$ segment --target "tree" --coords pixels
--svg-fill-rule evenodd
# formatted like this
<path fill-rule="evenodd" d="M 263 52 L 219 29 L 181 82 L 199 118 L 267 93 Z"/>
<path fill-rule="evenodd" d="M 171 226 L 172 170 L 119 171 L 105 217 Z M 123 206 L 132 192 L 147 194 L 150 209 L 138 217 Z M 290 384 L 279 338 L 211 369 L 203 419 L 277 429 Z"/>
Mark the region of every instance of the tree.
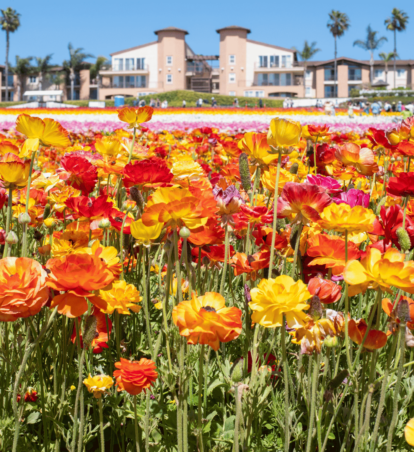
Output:
<path fill-rule="evenodd" d="M 60 89 L 62 84 L 65 82 L 65 78 L 63 74 L 58 72 L 59 73 L 53 74 L 47 74 L 47 77 L 51 84 L 54 85 L 56 91 Z"/>
<path fill-rule="evenodd" d="M 83 48 L 74 49 L 71 43 L 68 44 L 69 56 L 69 60 L 65 60 L 63 63 L 63 67 L 69 72 L 69 76 L 71 84 L 71 100 L 74 100 L 74 90 L 75 72 L 79 71 L 82 67 L 82 63 L 83 63 L 85 59 L 93 57 L 93 55 L 89 54 L 83 52 Z"/>
<path fill-rule="evenodd" d="M 0 22 L 4 31 L 6 31 L 6 54 L 5 67 L 6 89 L 6 102 L 8 99 L 8 87 L 9 59 L 10 37 L 10 33 L 14 33 L 18 29 L 20 25 L 20 14 L 10 7 L 5 10 L 0 10 L 2 14 L 0 18 Z"/>
<path fill-rule="evenodd" d="M 95 63 L 91 66 L 90 71 L 90 75 L 91 79 L 96 79 L 97 89 L 97 99 L 99 100 L 100 77 L 100 71 L 104 66 L 107 62 L 107 61 L 106 57 L 102 56 L 98 56 Z"/>
<path fill-rule="evenodd" d="M 335 46 L 334 76 L 335 95 L 337 95 L 337 39 L 344 35 L 345 31 L 349 28 L 350 25 L 348 16 L 344 13 L 338 11 L 332 10 L 329 14 L 329 21 L 327 25 L 330 31 L 334 38 Z"/>
<path fill-rule="evenodd" d="M 370 81 L 372 85 L 374 76 L 373 70 L 374 72 L 374 51 L 380 47 L 384 41 L 388 41 L 386 37 L 382 37 L 378 38 L 377 35 L 378 32 L 371 29 L 370 24 L 367 28 L 367 35 L 365 40 L 357 40 L 352 44 L 370 52 Z"/>
<path fill-rule="evenodd" d="M 381 52 L 383 53 L 379 53 L 379 57 L 384 61 L 385 69 L 385 82 L 387 82 L 388 67 L 388 63 L 396 56 L 397 59 L 398 57 L 399 56 L 394 54 L 396 53 L 392 52 L 388 52 L 390 53 Z"/>
<path fill-rule="evenodd" d="M 391 17 L 385 20 L 386 29 L 394 32 L 394 57 L 393 55 L 394 63 L 394 88 L 396 88 L 396 59 L 397 55 L 396 32 L 404 31 L 406 28 L 409 19 L 408 15 L 404 12 L 396 8 L 394 8 L 391 13 Z"/>
<path fill-rule="evenodd" d="M 36 72 L 38 73 L 39 83 L 39 90 L 42 90 L 42 86 L 43 78 L 44 74 L 50 69 L 50 62 L 52 58 L 53 54 L 50 54 L 43 58 L 39 57 L 36 57 L 37 66 L 36 67 Z"/>
<path fill-rule="evenodd" d="M 316 42 L 312 42 L 309 46 L 307 39 L 306 41 L 305 39 L 303 49 L 302 51 L 297 51 L 297 53 L 300 58 L 304 63 L 304 77 L 303 81 L 304 91 L 304 98 L 306 94 L 306 88 L 305 83 L 307 68 L 307 63 L 316 53 L 320 51 L 320 49 L 316 47 Z"/>
<path fill-rule="evenodd" d="M 21 90 L 25 83 L 25 78 L 33 72 L 33 69 L 31 65 L 31 61 L 34 57 L 21 58 L 18 56 L 16 56 L 16 67 L 12 68 L 12 72 L 17 75 L 16 100 L 19 101 L 21 100 Z"/>

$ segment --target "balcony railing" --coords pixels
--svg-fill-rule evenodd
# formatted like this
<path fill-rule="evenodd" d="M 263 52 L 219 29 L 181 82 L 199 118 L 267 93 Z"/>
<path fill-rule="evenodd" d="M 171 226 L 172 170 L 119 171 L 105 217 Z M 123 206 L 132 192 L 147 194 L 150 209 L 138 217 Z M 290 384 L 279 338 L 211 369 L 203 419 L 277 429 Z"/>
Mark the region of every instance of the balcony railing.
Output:
<path fill-rule="evenodd" d="M 362 77 L 361 74 L 348 74 L 348 80 L 351 81 L 362 81 Z"/>
<path fill-rule="evenodd" d="M 149 84 L 148 80 L 145 84 L 140 84 L 139 86 L 136 84 L 134 85 L 131 83 L 119 83 L 111 81 L 110 83 L 106 82 L 102 82 L 101 84 L 101 88 L 106 89 L 112 88 L 129 89 L 133 88 L 137 89 L 141 89 L 145 88 L 150 89 L 162 89 L 164 85 L 164 82 L 150 82 Z"/>
<path fill-rule="evenodd" d="M 258 62 L 254 62 L 254 69 L 257 70 L 261 70 L 270 69 L 278 71 L 279 70 L 283 71 L 284 70 L 289 69 L 298 70 L 302 70 L 305 69 L 301 66 L 299 66 L 297 62 L 289 63 L 285 63 L 279 62 L 279 65 L 275 62 L 269 62 L 266 64 Z"/>
<path fill-rule="evenodd" d="M 130 64 L 114 64 L 111 66 L 106 67 L 101 70 L 103 72 L 107 71 L 108 72 L 117 72 L 138 71 L 143 71 L 148 72 L 149 70 L 149 65 L 147 64 L 139 65 L 141 64 L 134 64 L 136 65 Z"/>

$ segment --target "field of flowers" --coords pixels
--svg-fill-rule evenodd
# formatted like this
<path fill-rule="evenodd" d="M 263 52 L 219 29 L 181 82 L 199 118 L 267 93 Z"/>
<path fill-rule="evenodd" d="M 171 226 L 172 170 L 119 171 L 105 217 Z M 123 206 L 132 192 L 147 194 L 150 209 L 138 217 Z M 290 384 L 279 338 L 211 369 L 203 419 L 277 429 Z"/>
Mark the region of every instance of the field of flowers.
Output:
<path fill-rule="evenodd" d="M 0 450 L 33 452 L 280 451 L 289 452 L 410 451 L 414 445 L 414 300 L 414 171 L 414 119 L 395 122 L 396 115 L 348 117 L 344 111 L 330 118 L 315 110 L 154 110 L 150 107 L 124 107 L 119 110 L 0 110 L 0 343 Z"/>

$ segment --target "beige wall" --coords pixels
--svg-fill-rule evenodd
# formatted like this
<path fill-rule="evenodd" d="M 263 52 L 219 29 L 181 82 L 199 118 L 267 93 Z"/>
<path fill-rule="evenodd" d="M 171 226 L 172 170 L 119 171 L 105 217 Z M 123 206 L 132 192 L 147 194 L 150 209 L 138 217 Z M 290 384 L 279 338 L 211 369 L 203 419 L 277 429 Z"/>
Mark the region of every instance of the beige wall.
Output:
<path fill-rule="evenodd" d="M 362 67 L 361 69 L 362 79 L 362 85 L 365 86 L 370 84 L 370 70 L 371 69 Z"/>
<path fill-rule="evenodd" d="M 316 97 L 319 98 L 323 98 L 325 93 L 324 92 L 324 69 L 322 66 L 321 68 L 317 68 L 316 73 Z"/>
<path fill-rule="evenodd" d="M 236 92 L 236 95 L 243 95 L 244 91 L 250 88 L 246 88 L 246 57 L 247 31 L 243 30 L 233 30 L 222 30 L 220 33 L 220 65 L 219 69 L 220 89 L 220 94 L 229 95 L 230 91 Z M 229 78 L 231 73 L 234 73 L 236 77 L 235 83 L 229 83 Z M 234 64 L 230 64 L 230 55 L 235 55 L 236 59 Z M 249 89 L 261 89 L 266 87 L 253 87 Z"/>
<path fill-rule="evenodd" d="M 80 100 L 88 100 L 90 96 L 90 71 L 89 69 L 85 69 L 80 71 Z"/>
<path fill-rule="evenodd" d="M 338 65 L 337 69 L 338 71 L 337 76 L 338 74 L 338 97 L 348 97 L 348 66 L 346 65 Z"/>
<path fill-rule="evenodd" d="M 185 59 L 186 55 L 185 46 L 185 33 L 178 31 L 171 31 L 158 31 L 158 74 L 159 85 L 164 87 L 164 91 L 177 90 L 181 90 L 186 89 L 185 77 L 186 69 L 186 63 Z M 173 56 L 172 65 L 167 65 L 167 56 Z M 172 83 L 167 83 L 167 74 L 172 74 Z"/>

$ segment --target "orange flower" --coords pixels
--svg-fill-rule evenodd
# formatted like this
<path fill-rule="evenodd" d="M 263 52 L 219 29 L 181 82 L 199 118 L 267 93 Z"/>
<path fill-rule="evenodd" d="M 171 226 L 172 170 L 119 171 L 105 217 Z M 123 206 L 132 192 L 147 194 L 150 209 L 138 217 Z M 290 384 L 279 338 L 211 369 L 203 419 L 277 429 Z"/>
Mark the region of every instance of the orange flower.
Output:
<path fill-rule="evenodd" d="M 137 127 L 140 128 L 140 124 L 151 120 L 153 113 L 154 109 L 148 106 L 136 108 L 125 106 L 118 111 L 118 117 L 120 120 L 129 124 L 129 128 L 133 128 Z"/>
<path fill-rule="evenodd" d="M 334 275 L 338 275 L 342 273 L 345 265 L 345 240 L 337 236 L 330 236 L 323 234 L 318 234 L 308 240 L 309 246 L 307 250 L 307 255 L 311 257 L 316 257 L 308 265 L 325 265 L 326 268 L 331 268 Z M 357 246 L 353 242 L 349 241 L 348 244 L 348 260 L 355 260 L 360 258 L 360 252 Z"/>
<path fill-rule="evenodd" d="M 266 134 L 250 132 L 244 134 L 244 138 L 238 142 L 238 146 L 241 150 L 251 157 L 252 164 L 264 165 L 265 166 L 269 165 L 270 163 L 278 158 L 278 154 L 269 154 L 270 148 L 267 142 L 267 138 Z"/>
<path fill-rule="evenodd" d="M 16 130 L 30 139 L 38 139 L 44 146 L 66 147 L 72 145 L 68 137 L 68 132 L 55 120 L 47 118 L 43 120 L 37 117 L 33 117 L 26 114 L 20 114 L 16 121 Z"/>
<path fill-rule="evenodd" d="M 348 142 L 335 151 L 335 155 L 338 160 L 347 166 L 351 166 L 355 167 L 358 172 L 362 174 L 367 176 L 371 176 L 379 170 L 378 164 L 375 161 L 375 156 L 372 150 L 368 148 L 360 148 L 356 143 Z"/>
<path fill-rule="evenodd" d="M 195 196 L 187 189 L 175 188 L 159 188 L 150 198 L 145 208 L 142 218 L 143 224 L 147 226 L 153 226 L 158 223 L 162 223 L 173 228 L 186 226 L 191 230 L 200 228 L 207 223 L 207 215 L 203 217 L 203 213 L 200 199 Z"/>
<path fill-rule="evenodd" d="M 47 302 L 49 297 L 49 289 L 46 285 L 46 273 L 42 268 L 41 264 L 32 259 L 26 258 L 8 257 L 0 260 L 0 321 L 14 321 L 19 318 L 24 318 L 36 315 Z"/>
<path fill-rule="evenodd" d="M 318 277 L 313 277 L 315 278 L 310 279 L 308 285 L 308 290 L 312 295 L 316 295 L 320 300 L 324 304 L 329 304 L 333 303 L 337 301 L 341 298 L 341 286 L 332 281 L 323 279 Z"/>
<path fill-rule="evenodd" d="M 48 286 L 52 288 L 56 291 L 64 291 L 67 293 L 56 295 L 52 301 L 51 308 L 58 306 L 58 312 L 71 318 L 80 316 L 86 312 L 88 308 L 87 302 L 85 296 L 93 304 L 103 310 L 107 307 L 107 303 L 100 298 L 95 296 L 91 292 L 107 287 L 114 280 L 114 276 L 104 261 L 95 255 L 81 254 L 73 254 L 60 258 L 50 259 L 45 266 L 50 271 L 46 282 Z"/>
<path fill-rule="evenodd" d="M 377 330 L 371 329 L 368 333 L 367 337 L 364 344 L 364 348 L 369 351 L 373 351 L 384 347 L 387 341 L 387 336 L 384 332 Z M 352 341 L 360 345 L 362 342 L 367 330 L 367 325 L 364 319 L 357 320 L 351 319 L 348 324 L 348 332 L 350 337 Z"/>
<path fill-rule="evenodd" d="M 116 385 L 119 392 L 125 390 L 132 395 L 137 395 L 144 391 L 144 392 L 152 386 L 158 376 L 155 363 L 151 360 L 142 357 L 139 362 L 129 361 L 120 357 L 120 362 L 116 362 L 115 366 L 118 370 L 114 371 L 113 375 L 116 377 Z"/>
<path fill-rule="evenodd" d="M 225 300 L 220 294 L 212 292 L 207 292 L 204 296 L 196 297 L 193 292 L 192 299 L 184 301 L 175 306 L 172 313 L 173 320 L 179 329 L 180 335 L 187 337 L 188 344 L 205 344 L 211 346 L 215 351 L 219 350 L 220 342 L 228 342 L 237 338 L 242 331 L 241 310 L 235 307 L 225 308 Z"/>

